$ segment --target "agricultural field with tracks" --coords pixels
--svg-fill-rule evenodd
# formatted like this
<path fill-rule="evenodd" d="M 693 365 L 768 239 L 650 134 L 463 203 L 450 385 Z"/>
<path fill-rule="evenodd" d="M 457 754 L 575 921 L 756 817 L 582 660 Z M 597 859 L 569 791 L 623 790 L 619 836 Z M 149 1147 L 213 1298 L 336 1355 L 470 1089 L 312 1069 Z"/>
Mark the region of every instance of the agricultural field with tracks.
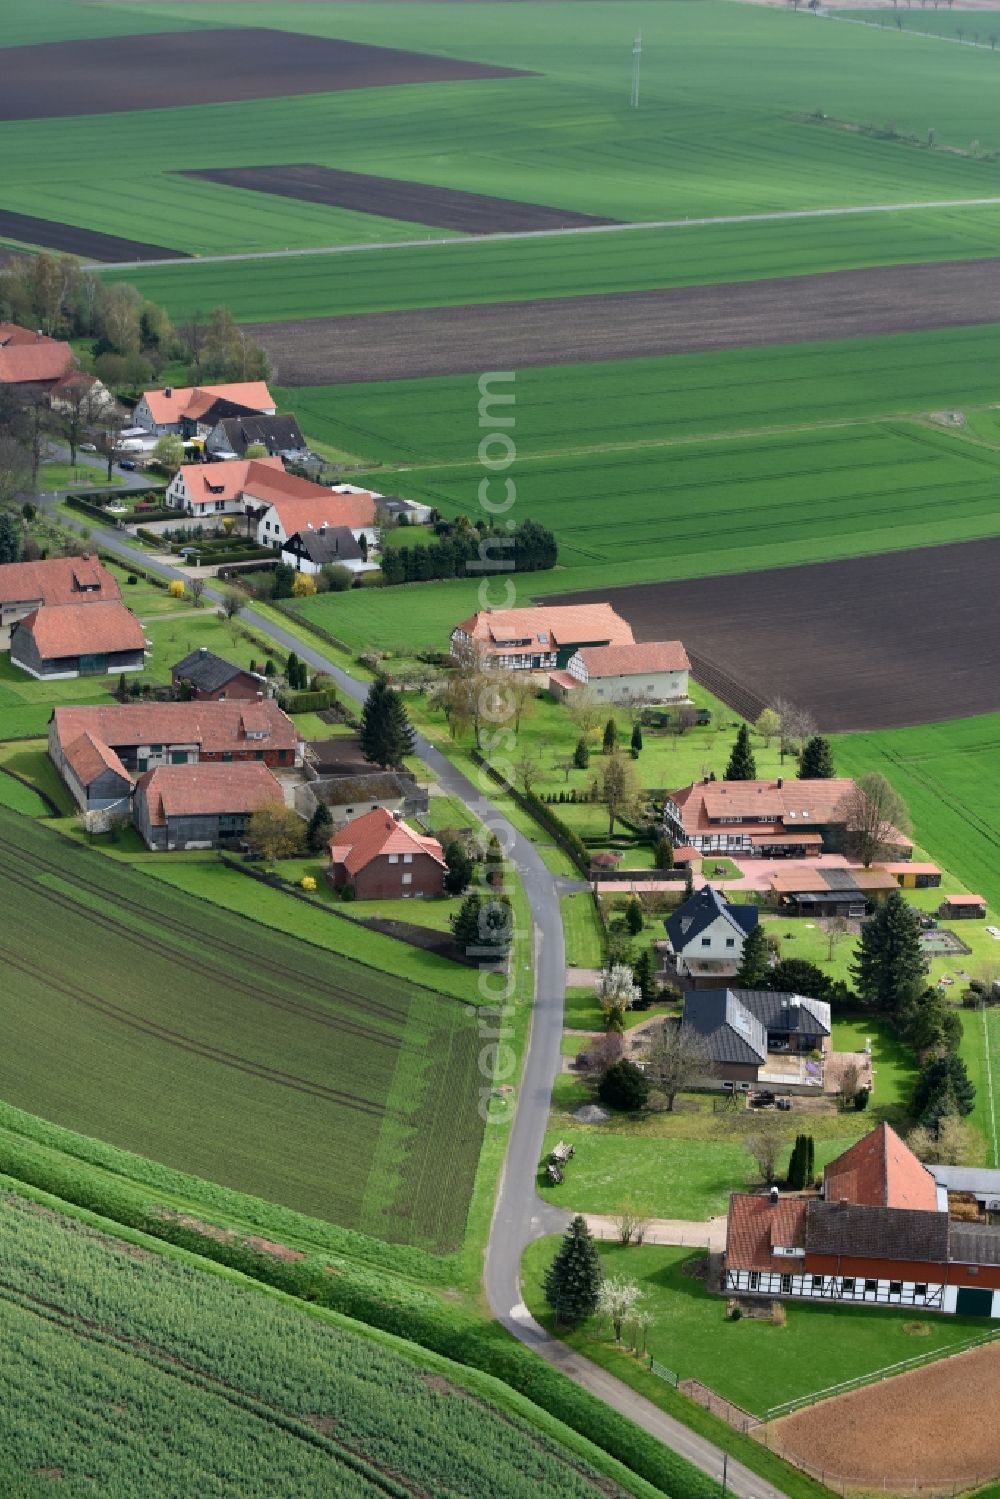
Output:
<path fill-rule="evenodd" d="M 53 1120 L 218 1182 L 393 1241 L 449 1252 L 462 1242 L 482 1132 L 477 1106 L 476 1033 L 461 1004 L 225 912 L 65 840 L 24 816 L 0 809 L 0 887 L 5 908 L 19 914 L 4 930 L 2 961 L 15 982 L 4 985 L 2 1098 Z"/>

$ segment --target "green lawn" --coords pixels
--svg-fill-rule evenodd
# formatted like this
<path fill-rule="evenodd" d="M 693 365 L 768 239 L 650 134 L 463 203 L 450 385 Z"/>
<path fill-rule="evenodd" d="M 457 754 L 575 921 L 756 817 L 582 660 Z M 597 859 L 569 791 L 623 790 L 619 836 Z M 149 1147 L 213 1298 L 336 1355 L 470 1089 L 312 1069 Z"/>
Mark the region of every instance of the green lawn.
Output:
<path fill-rule="evenodd" d="M 785 1302 L 787 1321 L 784 1328 L 748 1317 L 732 1323 L 725 1318 L 725 1299 L 708 1291 L 703 1280 L 683 1272 L 693 1253 L 684 1247 L 634 1246 L 624 1249 L 609 1244 L 600 1246 L 605 1273 L 637 1281 L 645 1296 L 644 1305 L 655 1317 L 648 1343 L 653 1356 L 684 1379 L 696 1379 L 752 1414 L 763 1415 L 770 1407 L 823 1390 L 840 1382 L 871 1374 L 903 1360 L 934 1352 L 943 1354 L 986 1330 L 979 1319 L 928 1316 L 922 1323 L 927 1333 L 916 1337 L 905 1330 L 914 1323 L 913 1311 L 886 1311 L 869 1307 L 835 1307 Z M 547 1237 L 529 1246 L 523 1264 L 525 1302 L 543 1325 L 552 1326 L 540 1286 L 559 1239 Z M 584 1354 L 611 1340 L 592 1322 L 565 1340 Z"/>
<path fill-rule="evenodd" d="M 44 492 L 65 489 L 87 489 L 102 488 L 107 486 L 106 468 L 78 463 L 74 468 L 68 463 L 56 462 L 42 463 L 39 473 L 39 489 Z M 109 484 L 119 487 L 123 481 L 119 475 L 113 474 Z M 80 512 L 75 512 L 76 518 L 80 519 Z"/>
<path fill-rule="evenodd" d="M 11 771 L 30 782 L 54 802 L 64 816 L 71 816 L 77 811 L 72 797 L 48 756 L 46 740 L 0 744 L 0 768 Z M 33 815 L 46 815 L 47 810 L 39 798 L 39 805 Z"/>
<path fill-rule="evenodd" d="M 603 958 L 603 946 L 602 933 L 595 909 L 593 897 L 588 892 L 562 897 L 561 905 L 567 965 L 584 968 L 600 968 Z"/>
<path fill-rule="evenodd" d="M 219 894 L 219 871 L 192 863 L 172 864 L 154 879 L 146 866 L 128 867 L 62 838 L 37 821 L 0 808 L 0 897 L 18 919 L 3 924 L 2 961 L 13 981 L 1 987 L 0 1014 L 5 1039 L 0 1066 L 0 1096 L 13 1105 L 182 1170 L 388 1240 L 452 1252 L 462 1245 L 481 1144 L 479 1042 L 466 1005 L 420 984 L 438 974 L 411 948 L 399 977 L 353 960 L 370 944 L 398 945 L 231 874 L 236 889 Z M 288 927 L 313 940 L 299 940 L 280 930 L 288 906 Z"/>

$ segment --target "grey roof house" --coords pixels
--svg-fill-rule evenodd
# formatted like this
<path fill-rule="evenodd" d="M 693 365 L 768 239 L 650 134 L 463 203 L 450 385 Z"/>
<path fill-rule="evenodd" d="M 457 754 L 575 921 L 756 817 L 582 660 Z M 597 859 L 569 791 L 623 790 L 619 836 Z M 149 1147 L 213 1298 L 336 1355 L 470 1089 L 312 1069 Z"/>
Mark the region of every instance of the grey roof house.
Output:
<path fill-rule="evenodd" d="M 220 456 L 244 458 L 249 446 L 260 445 L 265 447 L 269 456 L 305 457 L 309 451 L 295 416 L 291 413 L 270 415 L 247 411 L 234 406 L 231 412 L 221 414 L 206 441 L 206 451 Z"/>
<path fill-rule="evenodd" d="M 188 685 L 197 700 L 254 699 L 265 695 L 266 677 L 225 660 L 203 646 L 194 650 L 171 668 L 171 679 L 175 686 Z"/>
<path fill-rule="evenodd" d="M 665 925 L 672 962 L 678 978 L 692 985 L 716 985 L 722 980 L 734 978 L 740 967 L 745 939 L 758 925 L 758 911 L 755 906 L 730 904 L 712 887 L 707 885 L 687 900 L 665 920 Z"/>
<path fill-rule="evenodd" d="M 828 1048 L 831 1031 L 830 1004 L 809 997 L 787 993 L 753 990 L 721 988 L 689 992 L 685 995 L 683 1024 L 702 1038 L 709 1059 L 710 1077 L 718 1082 L 770 1082 L 784 1089 L 812 1091 L 823 1085 L 823 1055 Z"/>

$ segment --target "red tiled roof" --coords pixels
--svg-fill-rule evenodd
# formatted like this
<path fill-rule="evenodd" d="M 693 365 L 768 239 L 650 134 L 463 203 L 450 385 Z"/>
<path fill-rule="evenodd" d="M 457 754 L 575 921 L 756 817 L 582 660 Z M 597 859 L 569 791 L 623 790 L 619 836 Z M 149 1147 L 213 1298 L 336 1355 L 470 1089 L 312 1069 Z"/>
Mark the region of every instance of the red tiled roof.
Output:
<path fill-rule="evenodd" d="M 127 770 L 116 753 L 87 730 L 64 749 L 65 758 L 83 786 L 88 786 L 105 770 L 111 770 L 129 783 L 131 779 Z"/>
<path fill-rule="evenodd" d="M 376 857 L 387 855 L 426 854 L 444 867 L 443 848 L 437 839 L 419 834 L 384 808 L 376 809 L 346 824 L 328 843 L 332 863 L 344 864 L 351 875 L 355 875 L 370 864 Z"/>
<path fill-rule="evenodd" d="M 902 861 L 882 863 L 874 867 L 883 869 L 895 876 L 906 873 L 940 875 L 941 871 L 939 867 L 932 863 L 926 862 Z"/>
<path fill-rule="evenodd" d="M 984 896 L 977 894 L 953 894 L 945 897 L 943 904 L 960 907 L 967 906 L 985 907 L 987 903 Z"/>
<path fill-rule="evenodd" d="M 80 558 L 68 557 L 0 565 L 0 604 L 21 604 L 38 602 L 41 606 L 120 599 L 121 595 L 117 579 L 95 558 Z"/>
<path fill-rule="evenodd" d="M 12 384 L 52 382 L 59 380 L 72 367 L 73 353 L 68 344 L 42 337 L 29 343 L 13 342 L 0 348 L 0 384 Z"/>
<path fill-rule="evenodd" d="M 826 1201 L 835 1203 L 845 1201 L 853 1205 L 932 1211 L 937 1209 L 936 1184 L 931 1174 L 888 1124 L 882 1123 L 824 1169 L 824 1189 Z"/>
<path fill-rule="evenodd" d="M 659 641 L 583 648 L 579 653 L 590 677 L 629 676 L 652 672 L 664 672 L 690 669 L 690 662 L 681 641 Z"/>
<path fill-rule="evenodd" d="M 39 341 L 39 332 L 11 322 L 0 322 L 0 347 L 16 346 L 26 344 L 34 344 Z M 42 335 L 43 340 L 46 335 Z"/>
<path fill-rule="evenodd" d="M 275 409 L 275 402 L 265 382 L 256 381 L 214 386 L 171 388 L 169 396 L 166 389 L 145 391 L 143 397 L 156 424 L 178 423 L 183 416 L 195 419 L 221 398 L 256 411 L 266 411 Z"/>
<path fill-rule="evenodd" d="M 808 840 L 810 835 L 800 833 L 803 826 L 827 825 L 843 819 L 842 805 L 856 783 L 845 777 L 804 781 L 792 778 L 739 782 L 696 782 L 674 793 L 671 799 L 681 810 L 684 831 L 689 836 L 720 830 L 718 819 L 739 818 L 742 822 L 723 824 L 723 830 L 730 833 L 741 831 L 751 834 L 755 842 L 766 842 L 768 834 L 793 833 Z M 892 842 L 909 847 L 910 840 L 900 833 L 892 832 Z M 760 817 L 777 826 L 770 827 L 759 822 Z"/>
<path fill-rule="evenodd" d="M 794 1257 L 775 1255 L 773 1251 L 778 1248 L 805 1248 L 806 1198 L 786 1198 L 773 1205 L 768 1197 L 734 1193 L 730 1199 L 727 1229 L 726 1268 L 768 1271 L 793 1272 L 802 1267 L 802 1260 Z"/>
<path fill-rule="evenodd" d="M 283 463 L 279 456 L 248 460 L 235 459 L 202 464 L 181 465 L 179 471 L 192 504 L 237 499 L 245 489 L 250 472 L 258 466 L 268 470 L 275 469 L 284 472 Z"/>
<path fill-rule="evenodd" d="M 524 607 L 520 609 L 481 611 L 457 625 L 455 629 L 494 650 L 510 651 L 509 642 L 526 638 L 535 643 L 521 649 L 552 651 L 559 645 L 565 646 L 592 641 L 605 641 L 613 645 L 633 645 L 633 633 L 628 623 L 617 614 L 609 603 L 585 605 Z"/>
<path fill-rule="evenodd" d="M 248 745 L 243 721 L 249 705 L 238 700 L 218 701 L 192 701 L 184 703 L 150 703 L 57 707 L 53 715 L 54 730 L 59 744 L 66 746 L 87 731 L 108 746 L 124 748 L 154 744 L 179 745 L 196 744 L 204 754 L 222 753 Z M 249 741 L 268 751 L 294 748 L 300 738 L 291 721 L 271 699 L 252 706 L 263 718 L 269 732 L 262 741 Z"/>
<path fill-rule="evenodd" d="M 321 526 L 359 528 L 375 525 L 376 499 L 367 491 L 347 494 L 334 492 L 326 487 L 287 473 L 265 470 L 251 473 L 245 486 L 246 495 L 258 503 L 273 508 L 287 536 L 310 529 L 319 530 Z"/>
<path fill-rule="evenodd" d="M 30 632 L 42 660 L 74 657 L 79 655 L 145 650 L 147 643 L 140 621 L 120 602 L 113 599 L 88 603 L 45 606 L 32 612 L 15 626 L 15 631 Z"/>
<path fill-rule="evenodd" d="M 163 827 L 169 818 L 181 816 L 252 813 L 265 806 L 283 803 L 281 784 L 265 764 L 257 762 L 221 763 L 206 762 L 192 765 L 160 767 L 144 773 L 136 782 L 136 793 L 146 798 L 151 824 Z"/>

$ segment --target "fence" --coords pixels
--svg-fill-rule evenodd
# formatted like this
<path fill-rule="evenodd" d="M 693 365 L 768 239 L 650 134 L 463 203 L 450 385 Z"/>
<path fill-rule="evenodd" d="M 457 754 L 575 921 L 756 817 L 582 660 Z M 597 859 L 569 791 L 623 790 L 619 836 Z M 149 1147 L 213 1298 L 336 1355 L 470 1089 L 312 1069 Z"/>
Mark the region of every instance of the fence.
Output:
<path fill-rule="evenodd" d="M 679 1383 L 679 1377 L 677 1373 L 656 1360 L 650 1355 L 649 1360 L 649 1368 L 650 1372 L 669 1383 L 676 1388 Z"/>

